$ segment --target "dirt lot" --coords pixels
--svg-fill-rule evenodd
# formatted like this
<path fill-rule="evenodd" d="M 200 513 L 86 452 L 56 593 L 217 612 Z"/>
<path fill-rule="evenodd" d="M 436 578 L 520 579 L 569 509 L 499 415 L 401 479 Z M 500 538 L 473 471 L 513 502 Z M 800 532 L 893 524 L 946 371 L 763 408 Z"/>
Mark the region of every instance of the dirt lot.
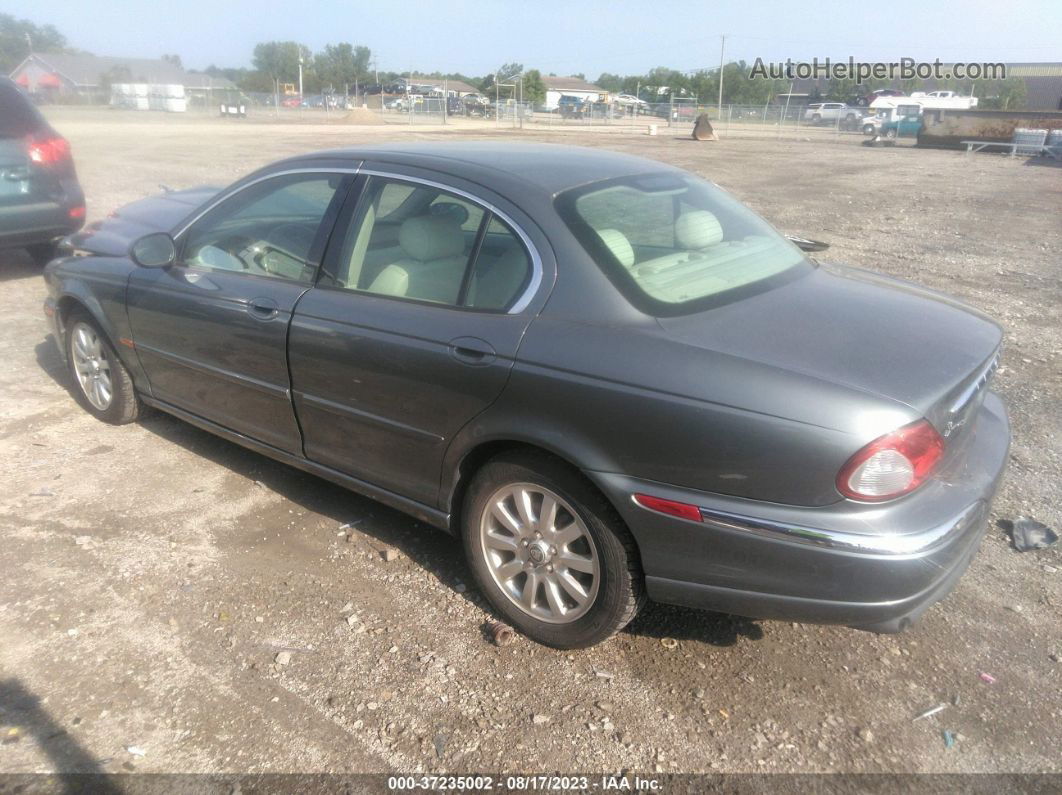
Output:
<path fill-rule="evenodd" d="M 1012 460 L 983 549 L 955 593 L 905 636 L 878 636 L 840 628 L 757 621 L 653 606 L 619 637 L 587 652 L 559 653 L 522 641 L 503 649 L 486 642 L 482 626 L 489 617 L 452 540 L 386 508 L 158 414 L 120 429 L 98 423 L 76 406 L 41 312 L 44 284 L 22 252 L 0 252 L 0 349 L 7 364 L 0 377 L 0 546 L 3 556 L 0 596 L 0 771 L 317 771 L 1062 771 L 1056 731 L 1062 723 L 1062 550 L 1018 554 L 996 521 L 1025 514 L 1062 527 L 1062 169 L 999 156 L 860 147 L 858 135 L 815 141 L 732 138 L 706 145 L 662 135 L 469 131 L 178 119 L 58 110 L 53 122 L 70 138 L 93 218 L 166 185 L 222 184 L 283 154 L 394 137 L 439 138 L 461 134 L 521 136 L 629 151 L 686 167 L 720 183 L 784 230 L 833 242 L 825 258 L 858 264 L 953 292 L 1002 321 L 1009 337 L 997 385 L 1010 407 L 1015 435 Z M 942 702 L 946 710 L 916 723 L 911 718 Z M 401 553 L 389 563 L 379 553 L 387 546 Z M 292 652 L 289 665 L 273 663 L 283 649 Z M 945 728 L 958 740 L 945 748 Z"/>

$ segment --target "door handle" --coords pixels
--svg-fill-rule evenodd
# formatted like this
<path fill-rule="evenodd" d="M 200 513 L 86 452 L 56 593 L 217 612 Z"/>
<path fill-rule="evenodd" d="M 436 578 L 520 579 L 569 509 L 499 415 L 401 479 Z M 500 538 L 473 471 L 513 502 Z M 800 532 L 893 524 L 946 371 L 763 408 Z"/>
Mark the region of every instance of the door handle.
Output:
<path fill-rule="evenodd" d="M 272 299 L 263 297 L 251 298 L 248 304 L 248 312 L 257 319 L 264 320 L 270 320 L 278 314 L 278 305 L 276 301 Z"/>
<path fill-rule="evenodd" d="M 449 350 L 452 357 L 463 364 L 474 366 L 488 365 L 496 359 L 497 354 L 493 346 L 481 339 L 473 337 L 461 337 L 450 341 Z"/>

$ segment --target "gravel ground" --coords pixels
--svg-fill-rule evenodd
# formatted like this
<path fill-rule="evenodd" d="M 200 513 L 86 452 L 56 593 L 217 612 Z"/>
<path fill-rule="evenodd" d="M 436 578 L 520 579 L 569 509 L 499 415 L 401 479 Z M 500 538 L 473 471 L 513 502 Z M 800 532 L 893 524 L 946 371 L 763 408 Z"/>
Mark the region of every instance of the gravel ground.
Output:
<path fill-rule="evenodd" d="M 1019 555 L 999 522 L 1023 515 L 1062 526 L 1062 264 L 1062 170 L 1021 159 L 940 151 L 863 148 L 857 135 L 793 141 L 735 137 L 704 145 L 675 137 L 562 131 L 497 133 L 487 125 L 436 132 L 367 126 L 255 123 L 56 110 L 53 123 L 70 138 L 93 218 L 166 185 L 222 184 L 285 153 L 398 137 L 511 136 L 606 147 L 675 163 L 714 179 L 784 230 L 833 242 L 824 259 L 850 262 L 947 290 L 995 316 L 1006 326 L 1007 346 L 996 384 L 1012 412 L 1013 456 L 982 551 L 955 592 L 904 636 L 878 636 L 842 628 L 765 622 L 653 605 L 617 638 L 587 652 L 556 652 L 525 641 L 500 649 L 485 640 L 486 611 L 453 540 L 391 510 L 159 414 L 119 429 L 96 422 L 76 406 L 40 309 L 44 283 L 22 252 L 0 252 L 0 454 L 6 464 L 0 477 L 0 771 L 101 770 L 111 772 L 655 771 L 1062 772 L 1056 728 L 1062 724 L 1062 555 L 1058 548 Z M 911 718 L 940 703 L 948 708 L 921 721 Z M 958 740 L 945 748 L 944 729 Z"/>

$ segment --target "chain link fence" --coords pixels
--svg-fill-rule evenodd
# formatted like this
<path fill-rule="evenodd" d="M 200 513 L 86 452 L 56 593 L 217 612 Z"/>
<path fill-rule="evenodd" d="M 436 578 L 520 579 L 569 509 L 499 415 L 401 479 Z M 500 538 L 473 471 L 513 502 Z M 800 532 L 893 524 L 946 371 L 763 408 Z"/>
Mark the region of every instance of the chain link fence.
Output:
<path fill-rule="evenodd" d="M 863 134 L 862 112 L 851 108 L 830 119 L 817 119 L 804 106 L 767 104 L 758 106 L 701 104 L 689 102 L 626 104 L 614 103 L 592 103 L 580 108 L 540 109 L 530 115 L 530 121 L 537 126 L 554 127 L 616 128 L 642 131 L 651 135 L 667 133 L 690 134 L 697 118 L 706 113 L 714 129 L 721 137 L 763 137 L 773 135 L 792 138 L 824 135 Z"/>

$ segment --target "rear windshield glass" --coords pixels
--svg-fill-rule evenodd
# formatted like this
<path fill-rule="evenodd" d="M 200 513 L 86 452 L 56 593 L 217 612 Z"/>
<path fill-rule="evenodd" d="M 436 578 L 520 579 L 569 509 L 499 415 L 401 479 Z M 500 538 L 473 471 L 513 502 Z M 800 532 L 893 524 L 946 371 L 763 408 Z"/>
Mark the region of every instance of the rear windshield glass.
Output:
<path fill-rule="evenodd" d="M 0 138 L 21 138 L 33 133 L 45 125 L 38 111 L 20 91 L 12 85 L 0 83 Z"/>
<path fill-rule="evenodd" d="M 755 214 L 721 190 L 696 177 L 671 174 L 654 174 L 595 183 L 559 195 L 556 201 L 557 210 L 590 255 L 637 307 L 658 315 L 679 314 L 735 298 L 739 292 L 757 291 L 788 279 L 811 267 L 801 251 Z"/>

